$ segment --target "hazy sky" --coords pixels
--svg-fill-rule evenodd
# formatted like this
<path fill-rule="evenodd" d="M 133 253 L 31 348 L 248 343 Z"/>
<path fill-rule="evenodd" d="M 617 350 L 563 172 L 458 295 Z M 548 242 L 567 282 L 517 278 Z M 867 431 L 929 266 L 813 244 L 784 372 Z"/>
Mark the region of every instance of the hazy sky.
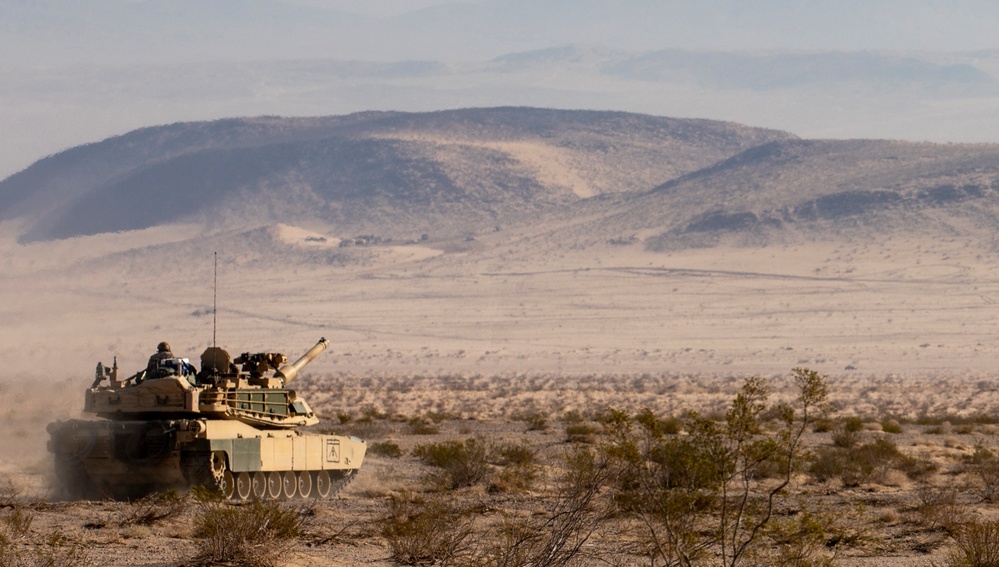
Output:
<path fill-rule="evenodd" d="M 476 0 L 368 0 L 364 1 L 354 0 L 282 0 L 286 3 L 303 6 L 323 8 L 327 8 L 369 16 L 378 17 L 395 16 L 429 7 L 447 4 L 473 4 Z"/>
<path fill-rule="evenodd" d="M 337 114 L 373 109 L 418 111 L 471 106 L 521 105 L 620 110 L 673 116 L 715 118 L 789 130 L 806 137 L 880 137 L 940 141 L 999 142 L 999 1 L 981 0 L 363 0 L 7 0 L 0 7 L 0 178 L 50 153 L 147 125 L 261 114 L 294 115 Z"/>

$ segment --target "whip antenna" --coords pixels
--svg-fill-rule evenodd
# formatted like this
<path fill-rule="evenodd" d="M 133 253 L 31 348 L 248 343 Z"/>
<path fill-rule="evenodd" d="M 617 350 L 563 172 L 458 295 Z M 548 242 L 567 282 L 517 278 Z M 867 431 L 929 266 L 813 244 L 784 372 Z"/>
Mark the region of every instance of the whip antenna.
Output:
<path fill-rule="evenodd" d="M 217 316 L 217 250 L 214 253 L 214 272 L 213 295 L 213 341 L 212 346 L 216 347 Z"/>

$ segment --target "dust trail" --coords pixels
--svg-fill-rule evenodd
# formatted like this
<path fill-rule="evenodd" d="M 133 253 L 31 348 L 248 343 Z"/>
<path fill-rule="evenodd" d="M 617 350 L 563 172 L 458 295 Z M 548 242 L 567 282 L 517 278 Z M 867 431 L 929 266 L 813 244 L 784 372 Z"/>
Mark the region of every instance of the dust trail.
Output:
<path fill-rule="evenodd" d="M 48 378 L 42 379 L 20 375 L 10 380 L 0 381 L 0 436 L 3 448 L 0 452 L 0 483 L 6 485 L 11 484 L 27 496 L 44 497 L 50 492 L 53 464 L 47 449 L 48 434 L 46 428 L 47 424 L 58 419 L 77 418 L 81 416 L 85 389 L 89 385 L 84 378 L 77 377 L 55 380 Z"/>

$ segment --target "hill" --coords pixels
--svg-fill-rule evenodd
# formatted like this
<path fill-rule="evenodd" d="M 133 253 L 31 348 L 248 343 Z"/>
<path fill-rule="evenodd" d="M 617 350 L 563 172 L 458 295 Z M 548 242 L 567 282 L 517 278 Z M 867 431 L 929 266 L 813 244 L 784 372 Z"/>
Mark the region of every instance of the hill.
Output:
<path fill-rule="evenodd" d="M 24 217 L 31 224 L 23 238 L 24 242 L 147 228 L 166 223 L 196 221 L 214 226 L 242 222 L 322 222 L 352 232 L 374 231 L 400 236 L 424 233 L 432 227 L 451 233 L 467 232 L 558 208 L 587 197 L 619 192 L 638 192 L 702 168 L 764 142 L 792 138 L 789 134 L 712 121 L 669 119 L 623 113 L 496 108 L 418 114 L 368 113 L 339 117 L 307 119 L 258 118 L 175 125 L 145 129 L 51 156 L 0 183 L 0 221 Z"/>

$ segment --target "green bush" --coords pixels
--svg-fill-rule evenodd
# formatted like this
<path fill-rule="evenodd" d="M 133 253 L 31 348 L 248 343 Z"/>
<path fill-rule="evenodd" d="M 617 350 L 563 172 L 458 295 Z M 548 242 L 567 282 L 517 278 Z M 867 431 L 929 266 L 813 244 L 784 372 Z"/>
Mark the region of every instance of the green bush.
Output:
<path fill-rule="evenodd" d="M 418 445 L 411 453 L 426 464 L 440 469 L 438 474 L 433 475 L 432 479 L 446 488 L 452 489 L 472 486 L 484 480 L 488 474 L 487 451 L 486 445 L 481 439 L 469 438 L 463 442 L 457 441 L 449 441 Z"/>
<path fill-rule="evenodd" d="M 846 432 L 859 432 L 863 430 L 863 420 L 859 417 L 855 416 L 851 416 L 844 419 L 843 430 Z"/>
<path fill-rule="evenodd" d="M 888 471 L 899 470 L 912 480 L 924 479 L 938 469 L 931 461 L 925 461 L 906 455 L 899 450 L 895 443 L 887 439 L 878 439 L 868 443 L 846 447 L 841 446 L 821 447 L 815 453 L 808 471 L 819 481 L 825 481 L 838 477 L 848 486 L 857 486 L 866 482 L 882 483 L 886 481 Z"/>
<path fill-rule="evenodd" d="M 369 454 L 389 457 L 394 458 L 398 458 L 402 456 L 402 451 L 398 444 L 391 441 L 385 441 L 381 442 L 374 442 L 369 445 L 367 451 Z"/>
<path fill-rule="evenodd" d="M 903 433 L 903 429 L 897 420 L 892 419 L 888 419 L 881 422 L 883 432 L 891 434 L 899 434 Z"/>

